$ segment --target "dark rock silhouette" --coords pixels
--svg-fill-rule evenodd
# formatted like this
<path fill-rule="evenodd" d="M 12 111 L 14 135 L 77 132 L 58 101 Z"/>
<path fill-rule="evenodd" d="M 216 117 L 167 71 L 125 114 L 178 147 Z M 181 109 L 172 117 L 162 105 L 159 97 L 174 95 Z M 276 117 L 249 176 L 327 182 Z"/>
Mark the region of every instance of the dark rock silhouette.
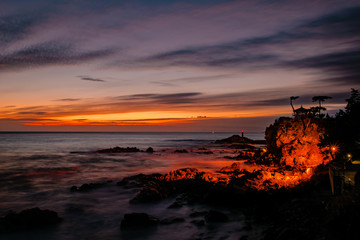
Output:
<path fill-rule="evenodd" d="M 0 233 L 12 232 L 16 232 L 29 230 L 46 227 L 52 225 L 59 223 L 62 219 L 58 217 L 58 215 L 56 212 L 48 210 L 42 210 L 39 208 L 32 208 L 24 210 L 19 213 L 15 213 L 15 212 L 7 214 L 6 216 L 0 219 Z"/>
<path fill-rule="evenodd" d="M 173 152 L 175 153 L 188 153 L 188 150 L 184 149 L 178 149 Z"/>
<path fill-rule="evenodd" d="M 105 182 L 93 183 L 87 183 L 80 186 L 81 187 L 73 186 L 69 189 L 74 192 L 85 192 L 93 190 L 101 187 L 107 184 L 112 182 L 112 180 L 109 180 Z"/>
<path fill-rule="evenodd" d="M 143 228 L 156 227 L 160 220 L 157 218 L 145 213 L 132 213 L 128 214 L 125 214 L 123 220 L 122 220 L 120 225 L 121 229 L 139 229 Z"/>
<path fill-rule="evenodd" d="M 213 210 L 210 210 L 205 216 L 205 220 L 208 222 L 227 222 L 229 219 L 227 215 L 221 212 Z"/>
<path fill-rule="evenodd" d="M 113 148 L 97 150 L 96 153 L 125 153 L 140 152 L 140 149 L 139 149 L 135 147 L 125 147 L 127 148 L 119 147 L 115 147 Z"/>
<path fill-rule="evenodd" d="M 160 222 L 160 224 L 166 225 L 178 223 L 183 222 L 185 222 L 185 219 L 184 218 L 174 217 L 170 217 L 168 218 L 162 219 Z"/>
<path fill-rule="evenodd" d="M 153 153 L 154 151 L 155 150 L 151 147 L 147 148 L 145 152 L 149 153 Z"/>

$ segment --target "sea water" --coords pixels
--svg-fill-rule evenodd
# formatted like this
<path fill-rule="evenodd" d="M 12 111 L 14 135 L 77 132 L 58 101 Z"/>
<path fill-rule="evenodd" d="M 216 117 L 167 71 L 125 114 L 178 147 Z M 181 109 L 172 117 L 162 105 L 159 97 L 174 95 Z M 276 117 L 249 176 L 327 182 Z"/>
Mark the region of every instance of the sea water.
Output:
<path fill-rule="evenodd" d="M 126 189 L 116 186 L 116 182 L 125 177 L 141 173 L 165 173 L 172 170 L 184 167 L 196 167 L 200 169 L 216 170 L 231 163 L 230 159 L 224 158 L 223 150 L 217 152 L 212 144 L 215 140 L 225 138 L 238 133 L 49 133 L 0 133 L 0 216 L 4 216 L 8 211 L 19 211 L 34 207 L 56 211 L 64 219 L 62 223 L 54 227 L 22 233 L 2 234 L 1 239 L 171 239 L 192 239 L 196 238 L 219 239 L 238 239 L 242 234 L 243 214 L 232 214 L 229 210 L 221 209 L 231 215 L 233 220 L 219 227 L 208 225 L 203 229 L 192 224 L 187 220 L 183 223 L 161 226 L 150 232 L 141 233 L 127 233 L 120 230 L 119 226 L 124 214 L 134 212 L 145 212 L 160 218 L 173 217 L 187 217 L 191 212 L 201 210 L 203 206 L 186 206 L 175 210 L 166 208 L 175 200 L 170 198 L 158 203 L 137 205 L 129 204 L 129 200 L 135 196 L 138 189 Z M 152 155 L 146 152 L 109 154 L 98 154 L 96 150 L 117 147 L 136 147 L 144 151 L 151 146 L 155 151 Z M 70 192 L 70 187 L 74 185 L 79 186 L 85 183 L 98 182 L 104 182 L 109 180 L 114 181 L 100 188 L 87 192 Z M 208 155 L 197 154 L 195 149 L 210 148 L 215 154 Z M 264 139 L 264 133 L 249 133 L 245 136 L 254 139 Z M 174 154 L 175 149 L 191 149 L 188 154 Z"/>

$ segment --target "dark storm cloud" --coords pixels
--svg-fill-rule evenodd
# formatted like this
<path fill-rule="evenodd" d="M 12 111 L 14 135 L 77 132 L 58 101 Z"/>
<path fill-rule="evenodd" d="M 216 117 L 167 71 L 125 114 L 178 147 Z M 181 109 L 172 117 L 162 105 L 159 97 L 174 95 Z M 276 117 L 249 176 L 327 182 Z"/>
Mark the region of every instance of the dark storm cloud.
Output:
<path fill-rule="evenodd" d="M 108 49 L 92 51 L 84 52 L 79 52 L 74 49 L 74 47 L 67 43 L 67 45 L 55 42 L 48 42 L 40 44 L 33 45 L 11 53 L 3 55 L 0 52 L 0 70 L 4 70 L 21 68 L 34 67 L 46 65 L 57 64 L 74 64 L 84 62 L 103 57 L 108 56 L 115 51 Z"/>
<path fill-rule="evenodd" d="M 99 78 L 95 78 L 87 76 L 78 76 L 78 78 L 81 78 L 79 79 L 87 81 L 100 82 L 105 82 L 105 80 Z"/>

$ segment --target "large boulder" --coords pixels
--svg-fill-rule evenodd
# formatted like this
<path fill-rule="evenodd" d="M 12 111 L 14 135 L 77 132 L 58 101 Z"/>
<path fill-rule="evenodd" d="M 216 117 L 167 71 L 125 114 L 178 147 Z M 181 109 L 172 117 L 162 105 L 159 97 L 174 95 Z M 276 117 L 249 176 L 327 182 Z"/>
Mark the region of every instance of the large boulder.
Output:
<path fill-rule="evenodd" d="M 144 213 L 131 213 L 129 214 L 125 214 L 123 220 L 122 220 L 120 225 L 121 229 L 137 229 L 142 228 L 155 227 L 160 221 L 159 219 L 148 214 Z"/>
<path fill-rule="evenodd" d="M 322 126 L 321 119 L 317 119 L 309 117 L 304 117 L 302 118 L 280 118 L 266 129 L 266 138 L 268 153 L 274 156 L 277 162 L 275 163 L 285 166 L 289 166 L 300 169 L 305 169 L 311 167 L 315 167 L 323 163 L 325 159 L 324 149 L 319 146 L 321 141 L 325 135 L 325 130 Z"/>
<path fill-rule="evenodd" d="M 62 220 L 58 216 L 56 212 L 48 210 L 42 210 L 39 208 L 33 208 L 24 210 L 19 213 L 9 213 L 4 217 L 0 219 L 0 232 L 16 232 L 33 229 L 40 228 L 59 223 Z"/>
<path fill-rule="evenodd" d="M 160 184 L 152 182 L 147 183 L 134 198 L 130 200 L 130 203 L 146 203 L 159 201 L 169 196 L 169 192 L 167 188 L 166 188 Z"/>

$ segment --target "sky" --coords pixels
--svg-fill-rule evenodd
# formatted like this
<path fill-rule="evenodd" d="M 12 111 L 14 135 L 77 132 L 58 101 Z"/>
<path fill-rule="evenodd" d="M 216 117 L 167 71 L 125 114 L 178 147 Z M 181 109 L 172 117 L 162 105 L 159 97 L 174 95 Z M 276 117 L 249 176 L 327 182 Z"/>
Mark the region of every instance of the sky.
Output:
<path fill-rule="evenodd" d="M 250 132 L 261 132 L 279 116 L 291 116 L 292 110 L 289 104 L 289 96 L 301 96 L 294 103 L 295 108 L 313 106 L 312 97 L 318 95 L 332 96 L 323 103 L 330 115 L 343 108 L 352 88 L 360 89 L 360 0 L 324 0 L 245 0 L 241 1 L 219 0 L 176 1 L 172 0 L 67 0 L 0 0 L 0 131 L 174 131 L 211 131 L 234 132 L 244 130 Z"/>

